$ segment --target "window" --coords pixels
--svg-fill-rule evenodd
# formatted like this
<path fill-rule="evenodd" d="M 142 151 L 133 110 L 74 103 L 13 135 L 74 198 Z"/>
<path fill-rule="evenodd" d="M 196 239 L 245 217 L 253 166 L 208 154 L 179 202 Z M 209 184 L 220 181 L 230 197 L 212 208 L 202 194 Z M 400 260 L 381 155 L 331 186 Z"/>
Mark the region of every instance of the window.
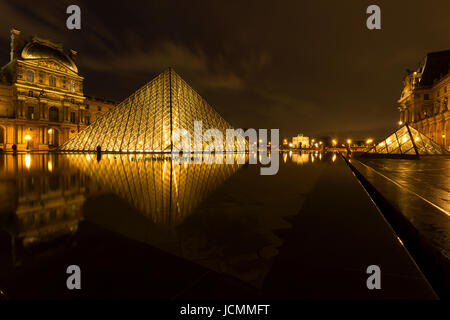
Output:
<path fill-rule="evenodd" d="M 75 123 L 75 112 L 71 112 L 70 115 L 70 122 Z"/>
<path fill-rule="evenodd" d="M 101 106 L 98 106 L 97 110 L 98 108 L 98 111 L 101 111 Z"/>
<path fill-rule="evenodd" d="M 59 121 L 59 109 L 56 107 L 50 107 L 49 110 L 49 121 L 55 122 Z"/>
<path fill-rule="evenodd" d="M 3 127 L 0 127 L 0 144 L 3 144 L 4 142 L 4 131 Z"/>
<path fill-rule="evenodd" d="M 50 76 L 49 79 L 49 85 L 53 87 L 56 87 L 56 77 L 52 76 Z"/>
<path fill-rule="evenodd" d="M 26 73 L 26 79 L 28 82 L 32 82 L 33 84 L 34 80 L 34 72 L 30 70 L 27 70 Z"/>
<path fill-rule="evenodd" d="M 429 100 L 429 94 L 424 94 L 424 100 Z"/>
<path fill-rule="evenodd" d="M 89 110 L 89 104 L 86 104 L 86 110 Z"/>
<path fill-rule="evenodd" d="M 33 106 L 29 106 L 27 112 L 27 117 L 29 120 L 33 120 L 34 118 L 34 108 Z"/>
<path fill-rule="evenodd" d="M 86 116 L 85 119 L 85 121 L 86 125 L 90 125 L 90 116 Z"/>
<path fill-rule="evenodd" d="M 75 92 L 75 82 L 73 80 L 69 80 L 69 89 L 71 92 Z"/>
<path fill-rule="evenodd" d="M 30 90 L 28 93 L 29 98 L 30 97 L 31 97 L 35 96 L 33 95 L 33 91 Z"/>
<path fill-rule="evenodd" d="M 75 103 L 74 98 L 71 98 L 70 102 L 73 104 Z"/>

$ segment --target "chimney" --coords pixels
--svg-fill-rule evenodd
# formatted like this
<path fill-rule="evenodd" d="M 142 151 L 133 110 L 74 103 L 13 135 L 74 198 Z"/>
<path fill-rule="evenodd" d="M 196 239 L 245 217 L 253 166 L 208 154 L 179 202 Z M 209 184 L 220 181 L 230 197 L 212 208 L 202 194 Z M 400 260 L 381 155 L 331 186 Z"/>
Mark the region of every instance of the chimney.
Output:
<path fill-rule="evenodd" d="M 72 60 L 76 63 L 77 55 L 77 51 L 70 49 L 70 53 L 69 55 Z"/>
<path fill-rule="evenodd" d="M 18 58 L 20 53 L 20 48 L 22 43 L 20 37 L 20 31 L 13 28 L 11 30 L 11 41 L 10 45 L 11 47 L 10 56 L 10 60 L 13 61 L 13 60 Z"/>

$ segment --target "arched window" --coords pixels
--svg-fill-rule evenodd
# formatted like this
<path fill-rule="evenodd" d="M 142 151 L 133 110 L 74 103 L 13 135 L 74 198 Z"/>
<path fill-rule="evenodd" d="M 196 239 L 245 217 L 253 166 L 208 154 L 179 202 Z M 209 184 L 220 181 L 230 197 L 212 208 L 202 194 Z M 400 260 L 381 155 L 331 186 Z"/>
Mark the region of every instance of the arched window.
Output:
<path fill-rule="evenodd" d="M 50 107 L 49 110 L 49 121 L 51 121 L 55 122 L 59 121 L 59 111 L 57 107 Z"/>
<path fill-rule="evenodd" d="M 52 76 L 50 76 L 49 79 L 49 85 L 53 87 L 56 87 L 56 77 Z"/>
<path fill-rule="evenodd" d="M 34 80 L 34 72 L 31 70 L 27 70 L 26 73 L 26 79 L 28 82 L 32 82 L 33 84 Z"/>

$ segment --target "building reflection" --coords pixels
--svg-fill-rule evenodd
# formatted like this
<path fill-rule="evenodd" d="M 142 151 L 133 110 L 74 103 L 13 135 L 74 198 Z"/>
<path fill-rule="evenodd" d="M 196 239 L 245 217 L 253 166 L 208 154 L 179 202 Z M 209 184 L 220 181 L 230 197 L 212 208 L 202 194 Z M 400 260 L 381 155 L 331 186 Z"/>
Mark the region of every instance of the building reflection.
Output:
<path fill-rule="evenodd" d="M 198 207 L 206 197 L 239 169 L 239 164 L 194 163 L 176 162 L 167 157 L 147 155 L 105 155 L 99 162 L 94 155 L 84 154 L 58 155 L 54 154 L 19 154 L 14 156 L 10 155 L 0 155 L 0 228 L 8 233 L 11 240 L 13 261 L 15 265 L 20 264 L 20 257 L 26 257 L 35 248 L 43 244 L 69 238 L 78 230 L 79 223 L 83 220 L 83 206 L 87 198 L 105 194 L 114 194 L 124 200 L 152 223 L 173 227 L 178 225 Z"/>
<path fill-rule="evenodd" d="M 326 153 L 316 151 L 314 152 L 294 152 L 294 154 L 291 150 L 289 153 L 289 157 L 293 163 L 295 163 L 299 165 L 305 165 L 303 164 L 313 163 L 317 161 L 336 162 L 337 154 L 333 152 L 324 152 Z M 283 155 L 283 160 L 286 164 L 287 160 L 288 153 L 285 152 Z"/>
<path fill-rule="evenodd" d="M 60 158 L 52 154 L 36 155 L 21 154 L 14 156 L 0 155 L 0 227 L 10 235 L 13 260 L 13 264 L 20 264 L 20 257 L 24 251 L 31 250 L 37 245 L 72 235 L 77 231 L 79 222 L 83 219 L 81 209 L 85 199 L 85 188 L 87 177 L 83 175 L 75 168 L 71 167 L 67 159 Z"/>

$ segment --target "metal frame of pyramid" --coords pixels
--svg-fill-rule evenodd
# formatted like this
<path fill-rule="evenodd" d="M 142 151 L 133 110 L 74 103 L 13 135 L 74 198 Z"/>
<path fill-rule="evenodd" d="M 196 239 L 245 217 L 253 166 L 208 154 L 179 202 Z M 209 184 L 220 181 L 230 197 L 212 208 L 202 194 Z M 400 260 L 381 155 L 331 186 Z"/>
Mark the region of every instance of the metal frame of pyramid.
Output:
<path fill-rule="evenodd" d="M 226 121 L 192 88 L 170 67 L 148 83 L 139 89 L 115 107 L 67 141 L 60 147 L 59 151 L 80 152 L 95 152 L 99 146 L 103 152 L 133 153 L 172 152 L 174 144 L 172 140 L 172 133 L 174 129 L 179 128 L 186 129 L 190 134 L 192 139 L 194 130 L 194 121 L 201 120 L 203 131 L 210 129 L 219 129 L 223 134 L 225 151 L 225 130 L 234 128 Z M 238 144 L 243 140 L 236 139 L 234 145 Z M 190 150 L 194 150 L 192 143 Z"/>
<path fill-rule="evenodd" d="M 430 138 L 421 133 L 410 125 L 406 124 L 400 128 L 386 138 L 369 149 L 364 155 L 369 156 L 374 156 L 398 158 L 417 158 L 424 155 L 444 155 L 449 154 L 445 149 Z"/>

